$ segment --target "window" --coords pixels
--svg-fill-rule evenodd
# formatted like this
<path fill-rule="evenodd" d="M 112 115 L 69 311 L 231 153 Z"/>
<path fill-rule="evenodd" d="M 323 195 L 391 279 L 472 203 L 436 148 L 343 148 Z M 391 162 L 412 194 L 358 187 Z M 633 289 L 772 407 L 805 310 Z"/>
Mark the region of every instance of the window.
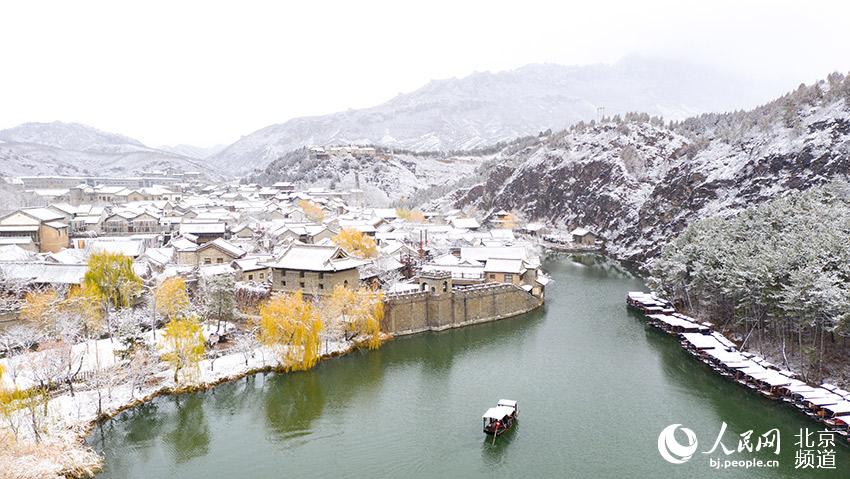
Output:
<path fill-rule="evenodd" d="M 216 263 L 219 264 L 223 263 L 223 258 L 219 257 L 220 258 L 216 258 Z"/>
<path fill-rule="evenodd" d="M 318 274 L 318 278 L 320 279 L 324 279 L 324 274 L 323 272 L 319 272 Z"/>
<path fill-rule="evenodd" d="M 509 274 L 507 273 L 505 274 L 504 275 L 504 282 L 510 283 L 513 282 L 513 274 Z"/>
<path fill-rule="evenodd" d="M 299 283 L 301 289 L 302 287 L 302 290 L 305 286 L 305 283 L 303 281 Z"/>
<path fill-rule="evenodd" d="M 489 275 L 489 279 L 495 279 L 495 274 L 491 273 Z"/>
<path fill-rule="evenodd" d="M 281 285 L 285 287 L 287 283 L 285 282 L 287 281 L 283 280 L 281 281 Z"/>
<path fill-rule="evenodd" d="M 348 286 L 348 280 L 344 280 L 343 285 L 346 289 Z"/>
<path fill-rule="evenodd" d="M 324 289 L 324 285 L 321 283 L 320 282 L 318 286 L 319 290 L 323 290 Z"/>
<path fill-rule="evenodd" d="M 253 274 L 249 274 L 248 277 L 249 282 L 251 280 L 253 280 Z"/>
<path fill-rule="evenodd" d="M 204 264 L 207 265 L 211 264 L 211 258 L 204 258 Z"/>
<path fill-rule="evenodd" d="M 261 273 L 263 272 L 259 273 L 259 278 L 261 279 L 265 279 L 265 273 Z"/>
<path fill-rule="evenodd" d="M 300 271 L 299 276 L 300 278 L 304 278 L 305 277 L 305 273 L 304 271 Z"/>

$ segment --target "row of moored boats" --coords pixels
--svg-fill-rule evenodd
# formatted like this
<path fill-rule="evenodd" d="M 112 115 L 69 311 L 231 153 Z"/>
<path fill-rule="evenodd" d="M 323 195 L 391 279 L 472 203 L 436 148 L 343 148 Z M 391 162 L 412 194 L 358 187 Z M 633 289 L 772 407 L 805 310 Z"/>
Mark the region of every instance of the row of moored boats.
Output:
<path fill-rule="evenodd" d="M 645 314 L 650 324 L 678 338 L 687 351 L 721 375 L 768 398 L 787 403 L 839 435 L 850 441 L 850 392 L 831 384 L 809 385 L 793 372 L 779 367 L 752 353 L 739 351 L 736 345 L 720 333 L 714 330 L 712 323 L 702 322 L 676 311 L 670 302 L 651 293 L 629 292 L 627 296 L 627 305 Z"/>

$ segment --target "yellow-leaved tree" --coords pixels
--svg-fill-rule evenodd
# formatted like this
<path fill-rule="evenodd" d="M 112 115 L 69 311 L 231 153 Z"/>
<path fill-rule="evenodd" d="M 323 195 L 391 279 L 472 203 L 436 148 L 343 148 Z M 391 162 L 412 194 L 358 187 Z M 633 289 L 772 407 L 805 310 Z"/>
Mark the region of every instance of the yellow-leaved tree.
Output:
<path fill-rule="evenodd" d="M 110 318 L 110 310 L 123 308 L 130 305 L 133 299 L 139 292 L 142 286 L 142 281 L 133 270 L 131 258 L 122 254 L 105 252 L 98 252 L 90 255 L 88 262 L 88 270 L 84 276 L 83 287 L 89 295 L 97 298 L 104 309 L 110 339 L 112 335 L 112 328 Z"/>
<path fill-rule="evenodd" d="M 364 288 L 353 290 L 337 284 L 330 296 L 325 299 L 326 304 L 324 310 L 327 322 L 334 325 L 338 324 L 344 335 L 344 339 L 348 341 L 357 338 L 370 349 L 376 349 L 384 342 L 380 326 L 384 316 L 384 303 L 383 292 Z"/>
<path fill-rule="evenodd" d="M 20 315 L 21 319 L 31 322 L 42 328 L 49 326 L 59 300 L 57 293 L 53 290 L 48 289 L 44 291 L 36 291 L 28 292 L 25 297 L 25 302 L 21 310 Z"/>
<path fill-rule="evenodd" d="M 301 292 L 275 296 L 260 306 L 260 325 L 259 338 L 261 343 L 274 351 L 281 367 L 287 370 L 306 370 L 312 368 L 317 362 L 319 358 L 319 338 L 322 328 L 322 323 L 316 310 L 311 302 L 305 301 Z"/>
<path fill-rule="evenodd" d="M 300 199 L 297 203 L 298 207 L 302 209 L 306 216 L 313 221 L 318 222 L 323 221 L 325 217 L 325 213 L 320 206 L 313 202 L 305 199 Z"/>
<path fill-rule="evenodd" d="M 186 287 L 185 281 L 181 276 L 176 276 L 167 279 L 158 286 L 155 293 L 156 311 L 168 320 L 183 318 L 189 309 L 190 302 Z"/>
<path fill-rule="evenodd" d="M 184 319 L 172 319 L 164 327 L 162 348 L 164 352 L 162 359 L 167 362 L 174 371 L 174 383 L 178 383 L 182 371 L 184 379 L 191 380 L 196 378 L 199 371 L 199 364 L 205 353 L 205 344 L 201 326 L 196 318 L 188 318 Z"/>
<path fill-rule="evenodd" d="M 85 334 L 87 337 L 91 334 L 99 334 L 102 328 L 104 311 L 98 294 L 94 289 L 89 286 L 84 286 L 73 285 L 69 290 L 67 295 L 60 305 L 60 309 L 63 313 L 76 315 L 81 321 Z"/>
<path fill-rule="evenodd" d="M 414 223 L 425 223 L 426 219 L 424 215 L 421 211 L 402 208 L 396 208 L 396 215 L 401 219 Z"/>
<path fill-rule="evenodd" d="M 354 229 L 343 228 L 339 233 L 331 239 L 350 255 L 362 258 L 372 258 L 377 256 L 377 244 L 373 238 Z"/>

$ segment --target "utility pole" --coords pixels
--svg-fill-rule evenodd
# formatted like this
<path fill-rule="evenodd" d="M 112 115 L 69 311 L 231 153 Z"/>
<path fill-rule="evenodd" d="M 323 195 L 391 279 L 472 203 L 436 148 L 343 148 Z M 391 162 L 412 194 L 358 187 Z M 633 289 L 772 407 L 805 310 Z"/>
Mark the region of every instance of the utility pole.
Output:
<path fill-rule="evenodd" d="M 604 117 L 605 106 L 603 105 L 602 105 L 597 107 L 597 122 L 601 122 Z"/>

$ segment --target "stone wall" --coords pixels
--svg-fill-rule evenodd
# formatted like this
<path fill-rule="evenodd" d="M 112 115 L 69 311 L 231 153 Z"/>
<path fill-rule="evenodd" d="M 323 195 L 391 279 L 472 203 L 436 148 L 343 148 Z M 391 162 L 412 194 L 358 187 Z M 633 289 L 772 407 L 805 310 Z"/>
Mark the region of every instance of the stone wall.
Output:
<path fill-rule="evenodd" d="M 385 299 L 383 330 L 394 335 L 402 335 L 425 331 L 436 331 L 497 320 L 525 313 L 535 309 L 543 304 L 541 300 L 513 284 L 490 284 L 456 288 L 448 293 L 417 292 L 398 294 L 388 294 Z"/>

